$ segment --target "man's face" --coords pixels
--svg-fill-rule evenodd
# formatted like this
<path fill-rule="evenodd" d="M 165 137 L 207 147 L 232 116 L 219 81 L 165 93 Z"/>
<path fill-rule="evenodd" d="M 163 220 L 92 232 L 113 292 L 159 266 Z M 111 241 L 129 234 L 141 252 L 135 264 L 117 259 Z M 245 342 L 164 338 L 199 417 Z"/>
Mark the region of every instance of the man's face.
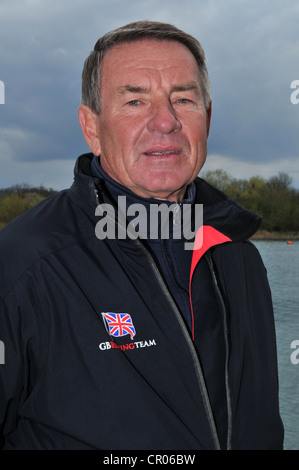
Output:
<path fill-rule="evenodd" d="M 140 196 L 177 201 L 182 200 L 187 185 L 195 178 L 205 162 L 210 120 L 210 107 L 207 111 L 204 104 L 198 67 L 194 57 L 187 47 L 178 42 L 168 41 L 145 40 L 136 42 L 121 44 L 110 50 L 104 58 L 101 70 L 101 112 L 95 119 L 98 144 L 96 154 L 101 156 L 101 166 L 114 179 Z"/>

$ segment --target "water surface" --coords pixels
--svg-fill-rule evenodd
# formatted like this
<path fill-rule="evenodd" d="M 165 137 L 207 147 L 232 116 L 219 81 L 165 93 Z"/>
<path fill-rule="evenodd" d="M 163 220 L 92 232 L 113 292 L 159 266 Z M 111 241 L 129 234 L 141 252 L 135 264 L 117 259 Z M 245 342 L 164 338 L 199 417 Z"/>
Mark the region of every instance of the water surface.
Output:
<path fill-rule="evenodd" d="M 285 450 L 299 450 L 299 363 L 294 365 L 291 361 L 291 355 L 295 350 L 291 348 L 291 343 L 295 340 L 299 340 L 299 241 L 295 241 L 290 245 L 283 241 L 254 241 L 262 257 L 268 273 L 268 277 L 272 293 L 276 326 L 280 390 L 280 404 L 281 414 L 285 429 L 285 441 L 284 446 Z"/>

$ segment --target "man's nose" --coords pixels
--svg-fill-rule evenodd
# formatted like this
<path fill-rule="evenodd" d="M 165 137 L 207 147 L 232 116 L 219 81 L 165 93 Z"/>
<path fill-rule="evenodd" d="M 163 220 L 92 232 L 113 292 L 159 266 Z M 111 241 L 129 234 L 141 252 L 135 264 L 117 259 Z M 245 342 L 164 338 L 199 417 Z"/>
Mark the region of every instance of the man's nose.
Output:
<path fill-rule="evenodd" d="M 153 132 L 156 131 L 167 134 L 181 130 L 181 124 L 176 115 L 175 111 L 172 106 L 170 102 L 164 101 L 156 104 L 152 106 L 151 113 L 147 126 L 149 131 Z"/>

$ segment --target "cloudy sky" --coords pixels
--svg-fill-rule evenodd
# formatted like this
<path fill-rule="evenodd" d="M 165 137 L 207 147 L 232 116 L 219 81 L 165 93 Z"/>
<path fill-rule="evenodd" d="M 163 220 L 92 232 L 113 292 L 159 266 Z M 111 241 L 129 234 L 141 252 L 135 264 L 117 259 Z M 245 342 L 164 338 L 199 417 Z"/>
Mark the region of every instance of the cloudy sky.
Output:
<path fill-rule="evenodd" d="M 222 168 L 236 178 L 247 178 L 256 174 L 268 178 L 283 171 L 292 177 L 294 187 L 299 188 L 299 105 L 291 103 L 292 82 L 299 79 L 299 0 L 65 0 L 0 0 L 0 189 L 15 184 L 43 185 L 57 189 L 67 187 L 72 183 L 74 162 L 77 156 L 89 150 L 84 140 L 77 119 L 77 112 L 80 101 L 81 74 L 83 62 L 99 37 L 110 29 L 135 20 L 150 19 L 172 23 L 193 35 L 201 42 L 206 52 L 212 86 L 213 108 L 212 126 L 209 141 L 209 155 L 204 170 Z"/>

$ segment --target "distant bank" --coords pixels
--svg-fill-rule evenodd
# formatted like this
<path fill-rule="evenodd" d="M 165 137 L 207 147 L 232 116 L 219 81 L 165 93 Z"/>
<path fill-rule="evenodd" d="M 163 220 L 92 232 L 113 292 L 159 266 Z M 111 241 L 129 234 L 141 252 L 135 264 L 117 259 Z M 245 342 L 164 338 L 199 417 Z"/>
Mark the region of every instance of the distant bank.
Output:
<path fill-rule="evenodd" d="M 256 232 L 256 234 L 250 239 L 257 240 L 281 240 L 290 241 L 299 240 L 299 232 L 297 231 L 293 232 L 291 231 L 282 232 L 284 231 L 269 231 L 261 229 Z"/>
<path fill-rule="evenodd" d="M 251 238 L 253 240 L 273 240 L 290 241 L 294 241 L 299 240 L 299 233 L 298 231 L 294 232 L 289 231 L 283 232 L 262 230 L 262 229 L 256 232 Z M 0 221 L 0 230 L 7 224 Z"/>

